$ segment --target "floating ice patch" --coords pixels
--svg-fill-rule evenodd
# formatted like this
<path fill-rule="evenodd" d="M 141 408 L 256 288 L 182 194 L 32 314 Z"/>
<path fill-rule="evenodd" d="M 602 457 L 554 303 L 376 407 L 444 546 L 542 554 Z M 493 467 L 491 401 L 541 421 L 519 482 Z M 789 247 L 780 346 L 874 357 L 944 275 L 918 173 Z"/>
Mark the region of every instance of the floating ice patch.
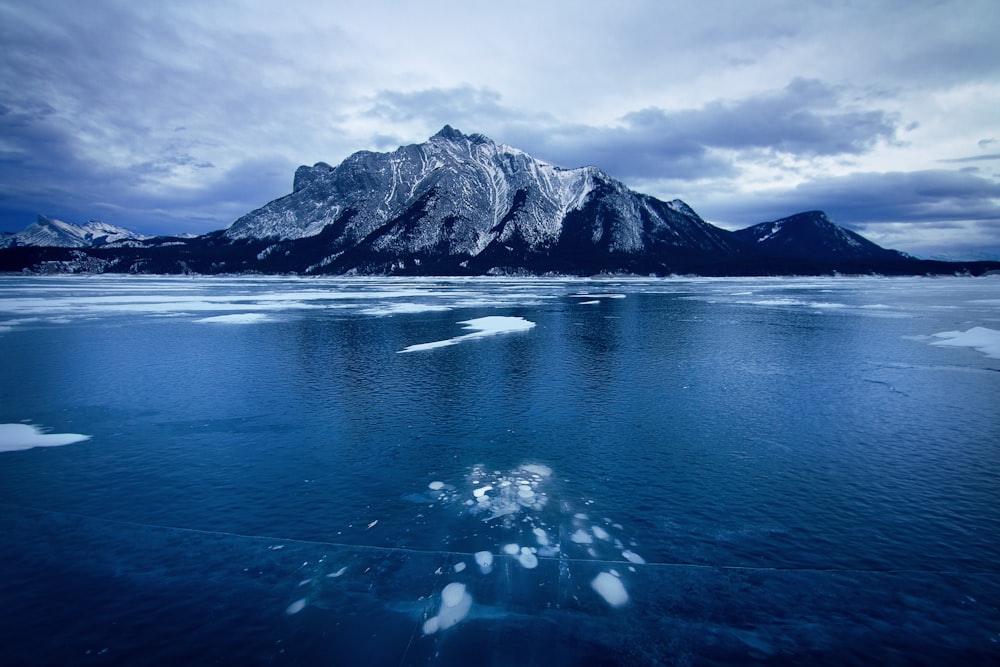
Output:
<path fill-rule="evenodd" d="M 456 344 L 462 341 L 489 336 L 528 330 L 534 327 L 535 323 L 520 317 L 496 316 L 489 316 L 460 322 L 466 329 L 473 330 L 471 333 L 444 340 L 412 345 L 400 350 L 399 353 L 422 351 Z"/>
<path fill-rule="evenodd" d="M 348 568 L 345 566 L 334 572 L 327 575 L 326 576 L 330 578 L 338 578 L 346 572 Z"/>
<path fill-rule="evenodd" d="M 515 543 L 510 543 L 505 545 L 504 545 L 502 549 L 505 554 L 510 555 L 517 555 L 521 549 L 519 545 Z"/>
<path fill-rule="evenodd" d="M 595 577 L 591 583 L 592 588 L 612 607 L 618 607 L 622 606 L 628 602 L 629 598 L 628 594 L 620 579 L 611 574 L 606 572 L 602 572 Z"/>
<path fill-rule="evenodd" d="M 208 317 L 195 320 L 196 323 L 240 324 L 252 324 L 267 321 L 270 319 L 268 315 L 261 313 L 240 313 L 238 314 L 231 314 Z"/>
<path fill-rule="evenodd" d="M 594 541 L 591 535 L 582 529 L 578 529 L 570 536 L 570 540 L 578 544 L 590 544 Z"/>
<path fill-rule="evenodd" d="M 57 434 L 51 433 L 45 433 L 34 425 L 16 424 L 0 424 L 0 452 L 25 450 L 37 447 L 50 447 L 68 445 L 90 439 L 89 435 L 70 433 Z"/>
<path fill-rule="evenodd" d="M 599 300 L 585 300 L 587 301 L 582 301 L 578 302 L 578 305 L 596 305 L 601 303 L 601 301 Z"/>
<path fill-rule="evenodd" d="M 1000 359 L 1000 331 L 983 327 L 974 327 L 966 331 L 952 331 L 936 333 L 933 337 L 943 339 L 930 343 L 937 346 L 970 347 L 991 358 Z"/>
<path fill-rule="evenodd" d="M 362 310 L 361 313 L 369 315 L 384 316 L 399 314 L 410 314 L 426 312 L 437 312 L 451 310 L 451 306 L 436 304 L 414 303 L 398 303 L 373 307 Z"/>

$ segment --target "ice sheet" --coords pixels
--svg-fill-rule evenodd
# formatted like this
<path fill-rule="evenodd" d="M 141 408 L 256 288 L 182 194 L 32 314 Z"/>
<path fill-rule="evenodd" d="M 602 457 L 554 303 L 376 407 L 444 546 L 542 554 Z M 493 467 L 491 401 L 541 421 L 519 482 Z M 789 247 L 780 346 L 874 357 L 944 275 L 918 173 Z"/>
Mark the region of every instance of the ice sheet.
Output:
<path fill-rule="evenodd" d="M 0 424 L 0 452 L 25 450 L 37 447 L 51 447 L 72 444 L 90 439 L 91 436 L 72 433 L 46 433 L 34 425 L 13 423 L 14 424 Z"/>

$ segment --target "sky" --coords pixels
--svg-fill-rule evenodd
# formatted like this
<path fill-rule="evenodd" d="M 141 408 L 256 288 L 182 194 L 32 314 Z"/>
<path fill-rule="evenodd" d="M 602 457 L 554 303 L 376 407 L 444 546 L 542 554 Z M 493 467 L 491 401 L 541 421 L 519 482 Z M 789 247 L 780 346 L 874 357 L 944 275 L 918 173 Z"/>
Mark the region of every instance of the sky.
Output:
<path fill-rule="evenodd" d="M 290 192 L 296 166 L 322 161 L 335 165 L 358 150 L 386 151 L 426 140 L 447 123 L 468 134 L 480 133 L 562 167 L 596 166 L 636 190 L 667 200 L 681 198 L 709 222 L 731 230 L 817 208 L 876 243 L 922 257 L 1000 260 L 1000 4 L 993 0 L 826 0 L 621 0 L 617 2 L 432 0 L 240 1 L 0 0 L 0 231 L 20 231 L 42 214 L 76 223 L 97 219 L 148 234 L 202 233 L 226 227 L 242 215 Z"/>

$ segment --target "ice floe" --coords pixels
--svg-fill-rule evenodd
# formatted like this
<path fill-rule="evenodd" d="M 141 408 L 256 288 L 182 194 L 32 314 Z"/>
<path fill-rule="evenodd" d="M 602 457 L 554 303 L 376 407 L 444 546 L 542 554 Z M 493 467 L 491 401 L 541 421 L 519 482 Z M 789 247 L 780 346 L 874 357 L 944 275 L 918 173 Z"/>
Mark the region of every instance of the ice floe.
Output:
<path fill-rule="evenodd" d="M 267 321 L 271 319 L 267 314 L 261 313 L 239 313 L 235 314 L 221 315 L 208 317 L 195 320 L 196 323 L 238 324 L 253 324 Z"/>
<path fill-rule="evenodd" d="M 0 424 L 0 452 L 25 450 L 37 447 L 52 447 L 72 444 L 88 440 L 92 436 L 72 433 L 46 433 L 36 426 L 28 424 L 13 423 L 11 424 Z"/>
<path fill-rule="evenodd" d="M 942 339 L 930 343 L 937 346 L 970 347 L 991 358 L 1000 359 L 1000 331 L 984 327 L 977 326 L 965 331 L 949 331 L 932 334 L 934 338 Z"/>
<path fill-rule="evenodd" d="M 466 329 L 473 332 L 448 339 L 411 345 L 398 352 L 404 353 L 428 350 L 453 345 L 471 339 L 529 330 L 536 324 L 521 317 L 499 316 L 489 316 L 458 322 Z"/>
<path fill-rule="evenodd" d="M 415 303 L 398 303 L 394 304 L 386 304 L 364 309 L 360 313 L 369 315 L 384 316 L 400 314 L 413 314 L 427 312 L 438 312 L 452 310 L 451 306 L 439 304 Z"/>

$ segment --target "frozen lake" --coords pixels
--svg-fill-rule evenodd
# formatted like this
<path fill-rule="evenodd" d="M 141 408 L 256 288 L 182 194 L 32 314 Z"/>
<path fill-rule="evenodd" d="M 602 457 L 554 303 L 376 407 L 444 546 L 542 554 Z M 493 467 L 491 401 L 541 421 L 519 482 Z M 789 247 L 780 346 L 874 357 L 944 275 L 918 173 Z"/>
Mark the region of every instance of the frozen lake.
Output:
<path fill-rule="evenodd" d="M 1000 649 L 1000 278 L 624 279 L 351 279 L 103 277 L 0 277 L 0 645 L 7 664 L 495 665 L 997 664 Z"/>

